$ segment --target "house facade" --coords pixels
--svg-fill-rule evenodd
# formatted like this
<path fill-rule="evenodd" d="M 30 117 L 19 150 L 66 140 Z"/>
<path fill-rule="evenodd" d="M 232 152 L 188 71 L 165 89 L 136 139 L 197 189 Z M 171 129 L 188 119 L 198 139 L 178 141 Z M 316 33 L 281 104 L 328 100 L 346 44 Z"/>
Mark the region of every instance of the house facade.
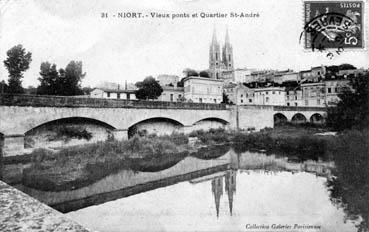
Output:
<path fill-rule="evenodd" d="M 218 79 L 198 77 L 188 77 L 184 79 L 184 96 L 187 102 L 188 101 L 199 103 L 221 103 L 223 99 L 223 81 Z"/>
<path fill-rule="evenodd" d="M 260 105 L 286 105 L 285 96 L 285 89 L 282 87 L 268 87 L 264 88 L 255 88 L 254 91 L 254 95 L 255 104 Z"/>
<path fill-rule="evenodd" d="M 136 96 L 135 94 L 136 90 L 116 89 L 104 88 L 96 88 L 90 92 L 90 97 L 95 98 L 104 98 L 113 99 L 132 100 L 137 100 Z"/>
<path fill-rule="evenodd" d="M 163 91 L 161 95 L 158 98 L 159 101 L 178 102 L 183 101 L 184 99 L 184 89 L 183 87 L 179 87 L 163 86 Z"/>

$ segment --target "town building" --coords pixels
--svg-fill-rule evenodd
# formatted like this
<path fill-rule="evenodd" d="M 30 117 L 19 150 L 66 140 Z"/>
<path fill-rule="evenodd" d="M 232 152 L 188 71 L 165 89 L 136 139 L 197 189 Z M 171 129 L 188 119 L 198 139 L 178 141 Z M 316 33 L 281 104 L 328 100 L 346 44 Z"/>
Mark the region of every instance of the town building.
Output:
<path fill-rule="evenodd" d="M 333 106 L 337 104 L 340 100 L 339 96 L 337 95 L 342 92 L 343 88 L 349 86 L 349 80 L 347 79 L 326 79 L 325 81 L 324 79 L 325 89 L 325 102 L 327 106 Z"/>
<path fill-rule="evenodd" d="M 159 101 L 178 102 L 184 101 L 184 89 L 185 88 L 181 87 L 163 86 L 163 91 L 159 97 L 158 98 Z"/>
<path fill-rule="evenodd" d="M 320 80 L 325 78 L 326 72 L 326 67 L 322 65 L 322 66 L 313 67 L 309 70 L 304 70 L 299 72 L 299 77 L 301 81 L 313 82 L 317 82 Z"/>
<path fill-rule="evenodd" d="M 302 92 L 301 88 L 297 88 L 293 90 L 290 90 L 286 91 L 286 105 L 289 106 L 303 106 L 304 103 L 303 98 Z"/>
<path fill-rule="evenodd" d="M 241 83 L 230 83 L 228 84 L 223 86 L 224 92 L 227 96 L 231 104 L 241 105 L 245 105 L 254 104 L 254 89 L 248 87 Z"/>
<path fill-rule="evenodd" d="M 95 98 L 105 98 L 114 99 L 133 100 L 137 100 L 137 99 L 135 94 L 136 90 L 129 89 L 125 89 L 115 88 L 117 89 L 109 88 L 96 88 L 92 90 L 90 94 L 90 97 Z"/>
<path fill-rule="evenodd" d="M 157 80 L 161 86 L 174 86 L 174 87 L 178 85 L 176 84 L 180 81 L 180 77 L 175 75 L 171 75 L 163 74 L 162 75 L 158 75 L 156 79 L 157 79 Z"/>
<path fill-rule="evenodd" d="M 214 30 L 212 40 L 209 50 L 209 73 L 211 78 L 216 79 L 224 79 L 223 74 L 223 72 L 227 73 L 227 79 L 230 76 L 228 71 L 232 71 L 234 69 L 233 54 L 233 50 L 229 37 L 228 30 L 227 28 L 225 39 L 225 43 L 223 47 L 222 48 L 222 54 L 220 50 L 220 45 L 217 39 L 215 28 Z"/>
<path fill-rule="evenodd" d="M 323 82 L 317 82 L 315 83 L 305 83 L 301 84 L 303 102 L 303 106 L 307 106 L 322 107 L 326 105 L 325 102 L 325 83 Z"/>
<path fill-rule="evenodd" d="M 255 104 L 255 89 L 249 88 L 242 84 L 238 84 L 236 88 L 235 89 L 235 96 L 236 96 L 235 100 L 235 104 L 238 105 L 246 105 Z"/>
<path fill-rule="evenodd" d="M 288 72 L 280 74 L 280 77 L 276 79 L 275 80 L 276 83 L 280 83 L 280 84 L 284 82 L 293 81 L 298 81 L 300 80 L 299 76 L 300 77 L 298 72 L 294 72 L 289 70 Z"/>
<path fill-rule="evenodd" d="M 221 103 L 223 96 L 223 81 L 218 79 L 198 77 L 186 77 L 184 80 L 184 94 L 186 101 L 201 103 Z"/>
<path fill-rule="evenodd" d="M 282 87 L 267 87 L 265 88 L 255 88 L 254 91 L 254 100 L 256 105 L 286 105 L 285 93 L 285 89 Z"/>
<path fill-rule="evenodd" d="M 239 83 L 249 83 L 255 81 L 252 78 L 251 73 L 253 70 L 248 69 L 244 68 L 246 69 L 235 69 L 234 72 L 234 82 Z"/>

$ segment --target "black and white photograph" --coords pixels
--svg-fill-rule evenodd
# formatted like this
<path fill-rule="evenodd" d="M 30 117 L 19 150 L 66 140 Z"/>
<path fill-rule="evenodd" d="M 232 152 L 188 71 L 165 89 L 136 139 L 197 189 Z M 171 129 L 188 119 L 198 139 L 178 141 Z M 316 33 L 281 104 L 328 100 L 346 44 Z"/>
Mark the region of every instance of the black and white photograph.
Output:
<path fill-rule="evenodd" d="M 170 232 L 195 231 L 218 232 L 232 231 L 249 232 L 369 232 L 369 0 L 339 0 L 42 0 L 0 0 L 0 232 L 129 232 L 141 231 Z"/>

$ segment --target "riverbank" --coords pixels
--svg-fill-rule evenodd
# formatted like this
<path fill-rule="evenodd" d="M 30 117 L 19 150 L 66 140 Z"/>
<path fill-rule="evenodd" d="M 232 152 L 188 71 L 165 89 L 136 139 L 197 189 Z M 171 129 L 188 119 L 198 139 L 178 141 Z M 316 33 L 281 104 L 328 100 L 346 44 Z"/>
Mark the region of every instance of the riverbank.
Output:
<path fill-rule="evenodd" d="M 134 171 L 153 172 L 166 169 L 176 164 L 188 156 L 204 159 L 213 159 L 225 154 L 231 146 L 238 152 L 249 150 L 262 150 L 268 152 L 288 154 L 304 159 L 316 159 L 324 157 L 326 153 L 327 141 L 333 136 L 320 136 L 315 134 L 326 131 L 320 128 L 310 128 L 286 126 L 252 133 L 227 131 L 221 129 L 211 130 L 207 132 L 201 131 L 196 131 L 188 135 L 180 134 L 174 134 L 170 136 L 162 136 L 150 135 L 143 137 L 136 136 L 128 141 L 108 141 L 92 144 L 67 148 L 57 151 L 42 149 L 34 150 L 30 167 L 24 170 L 22 184 L 29 187 L 45 191 L 60 191 L 74 189 L 89 185 L 104 177 L 124 169 Z M 189 145 L 189 138 L 196 138 L 194 144 Z"/>

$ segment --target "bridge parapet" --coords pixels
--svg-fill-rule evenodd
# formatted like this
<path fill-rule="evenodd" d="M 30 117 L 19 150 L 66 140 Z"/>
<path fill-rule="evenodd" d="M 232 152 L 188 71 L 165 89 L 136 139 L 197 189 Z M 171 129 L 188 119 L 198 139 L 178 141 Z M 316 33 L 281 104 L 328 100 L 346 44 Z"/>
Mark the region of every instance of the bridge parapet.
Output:
<path fill-rule="evenodd" d="M 322 107 L 302 106 L 273 106 L 274 111 L 327 111 L 327 107 Z"/>
<path fill-rule="evenodd" d="M 133 100 L 110 99 L 82 97 L 59 96 L 31 95 L 12 95 L 4 94 L 0 96 L 0 105 L 7 106 L 20 106 L 43 107 L 61 107 L 78 108 L 82 107 L 99 108 L 135 108 L 158 109 L 175 109 L 208 110 L 226 110 L 227 108 L 225 104 L 194 103 L 153 101 Z"/>

